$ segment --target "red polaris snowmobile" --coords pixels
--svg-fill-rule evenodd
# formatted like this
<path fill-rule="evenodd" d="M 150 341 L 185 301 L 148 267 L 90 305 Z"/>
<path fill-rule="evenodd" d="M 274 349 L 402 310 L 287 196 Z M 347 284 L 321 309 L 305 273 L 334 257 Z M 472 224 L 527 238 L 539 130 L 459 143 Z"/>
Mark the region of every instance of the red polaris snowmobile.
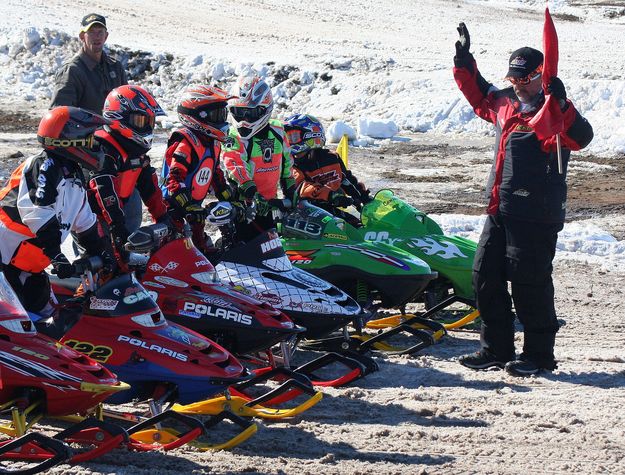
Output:
<path fill-rule="evenodd" d="M 217 341 L 247 361 L 263 367 L 255 370 L 258 380 L 274 377 L 279 380 L 293 378 L 305 384 L 308 378 L 301 378 L 302 374 L 313 379 L 313 384 L 329 386 L 345 384 L 363 375 L 368 370 L 360 362 L 342 355 L 328 354 L 295 369 L 295 373 L 287 369 L 296 340 L 306 329 L 295 324 L 285 314 L 266 303 L 241 293 L 232 286 L 224 284 L 217 278 L 215 269 L 209 260 L 196 248 L 188 237 L 170 235 L 169 230 L 163 225 L 156 224 L 143 227 L 130 236 L 127 248 L 134 252 L 146 253 L 149 257 L 133 254 L 131 267 L 141 275 L 142 282 L 156 300 L 168 320 L 183 324 L 208 337 Z M 348 368 L 348 373 L 337 378 L 323 379 L 315 373 L 321 368 L 331 365 L 337 363 Z M 278 367 L 270 348 L 277 343 L 281 343 L 282 362 L 286 367 Z M 238 388 L 247 387 L 249 383 L 242 383 Z M 265 358 L 257 357 L 260 351 Z"/>
<path fill-rule="evenodd" d="M 321 399 L 321 393 L 315 393 L 308 403 L 293 410 L 268 408 L 261 404 L 265 399 L 256 399 L 239 394 L 232 398 L 229 387 L 238 382 L 248 382 L 250 374 L 231 353 L 207 338 L 175 323 L 168 323 L 150 293 L 139 282 L 133 274 L 117 276 L 98 286 L 92 273 L 101 263 L 101 259 L 78 259 L 74 264 L 77 268 L 81 267 L 83 295 L 74 297 L 76 282 L 53 280 L 53 290 L 64 302 L 56 320 L 45 323 L 45 331 L 60 335 L 61 341 L 99 360 L 133 387 L 123 395 L 113 398 L 107 402 L 118 403 L 151 399 L 151 415 L 160 414 L 164 405 L 178 403 L 171 407 L 178 413 L 204 414 L 214 416 L 207 424 L 211 427 L 217 422 L 225 418 L 244 428 L 244 433 L 217 447 L 228 448 L 239 443 L 254 433 L 256 426 L 239 416 L 256 416 L 278 418 L 293 416 L 312 406 Z M 127 419 L 127 415 L 107 409 L 105 415 Z M 278 388 L 274 394 L 278 395 L 287 391 L 298 382 L 291 382 L 285 387 Z M 212 448 L 216 447 L 193 442 L 197 448 Z M 166 436 L 162 433 L 148 434 L 147 439 L 153 434 L 162 440 Z M 309 387 L 303 387 L 302 391 L 315 392 Z M 70 312 L 72 306 L 79 307 Z"/>
<path fill-rule="evenodd" d="M 39 420 L 45 416 L 56 417 L 79 413 L 84 414 L 114 394 L 129 388 L 127 384 L 119 382 L 114 374 L 92 359 L 43 335 L 37 333 L 33 324 L 2 272 L 0 272 L 0 365 L 2 380 L 0 387 L 0 413 L 7 412 L 12 420 L 7 424 L 0 424 L 0 431 L 14 437 L 21 437 Z M 71 463 L 89 460 L 118 446 L 128 438 L 127 432 L 116 426 L 92 419 L 87 419 L 82 423 L 57 434 L 53 437 L 57 440 L 96 446 L 94 449 L 71 456 Z M 59 445 L 47 444 L 44 438 L 26 439 L 27 446 L 3 444 L 3 451 L 8 451 L 2 457 L 19 458 L 25 456 L 30 460 L 41 460 L 56 459 L 55 449 L 59 449 Z"/>

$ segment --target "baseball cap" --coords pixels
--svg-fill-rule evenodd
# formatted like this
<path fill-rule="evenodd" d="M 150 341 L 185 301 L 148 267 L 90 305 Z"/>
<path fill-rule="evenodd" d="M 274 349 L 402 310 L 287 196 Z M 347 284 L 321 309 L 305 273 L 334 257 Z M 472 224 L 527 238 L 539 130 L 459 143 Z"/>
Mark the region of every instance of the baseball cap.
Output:
<path fill-rule="evenodd" d="M 89 30 L 94 24 L 99 24 L 106 28 L 106 20 L 104 16 L 95 13 L 91 13 L 83 17 L 81 24 L 81 32 L 85 32 Z"/>
<path fill-rule="evenodd" d="M 509 69 L 505 78 L 522 78 L 526 77 L 536 70 L 543 62 L 543 54 L 539 51 L 530 47 L 524 47 L 514 51 L 511 55 L 509 61 Z"/>

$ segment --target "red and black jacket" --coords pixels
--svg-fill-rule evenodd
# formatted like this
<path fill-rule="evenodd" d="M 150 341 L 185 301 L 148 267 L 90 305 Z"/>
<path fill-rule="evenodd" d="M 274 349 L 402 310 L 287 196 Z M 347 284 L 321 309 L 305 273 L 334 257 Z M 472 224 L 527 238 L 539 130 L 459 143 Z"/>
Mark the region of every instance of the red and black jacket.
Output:
<path fill-rule="evenodd" d="M 116 226 L 123 226 L 124 220 L 123 205 L 136 187 L 153 220 L 157 220 L 167 213 L 161 190 L 158 186 L 158 179 L 154 168 L 150 164 L 148 155 L 134 156 L 129 156 L 114 138 L 102 129 L 95 133 L 98 140 L 105 152 L 105 162 L 102 170 L 91 175 L 89 182 L 89 198 L 93 211 L 109 225 Z"/>
<path fill-rule="evenodd" d="M 543 104 L 544 98 L 529 112 L 520 112 L 521 105 L 512 87 L 499 90 L 485 80 L 478 71 L 476 61 L 470 55 L 462 61 L 455 57 L 454 77 L 460 89 L 478 116 L 496 126 L 496 146 L 494 160 L 487 187 L 489 197 L 488 214 L 499 213 L 530 221 L 543 222 L 564 222 L 567 192 L 566 185 L 566 173 L 570 152 L 581 149 L 589 144 L 593 136 L 592 126 L 578 112 L 569 100 L 563 110 L 564 130 L 561 134 L 563 173 L 558 172 L 555 136 L 544 140 L 538 139 L 529 123 Z"/>

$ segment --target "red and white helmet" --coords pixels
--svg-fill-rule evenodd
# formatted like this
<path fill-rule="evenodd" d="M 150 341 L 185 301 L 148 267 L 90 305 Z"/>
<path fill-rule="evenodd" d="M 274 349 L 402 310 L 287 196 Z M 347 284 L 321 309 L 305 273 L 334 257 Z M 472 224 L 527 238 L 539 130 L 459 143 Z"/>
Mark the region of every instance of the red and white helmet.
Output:
<path fill-rule="evenodd" d="M 114 89 L 107 95 L 103 110 L 103 116 L 110 122 L 105 126 L 105 130 L 113 135 L 127 152 L 139 154 L 148 152 L 152 145 L 155 117 L 167 115 L 149 92 L 138 86 L 125 85 Z"/>
<path fill-rule="evenodd" d="M 227 120 L 227 101 L 235 97 L 218 87 L 210 86 L 192 86 L 185 90 L 181 98 L 178 103 L 177 110 L 179 119 L 184 126 L 207 137 L 213 138 L 221 142 L 225 141 L 228 133 L 229 127 Z"/>
<path fill-rule="evenodd" d="M 104 154 L 99 145 L 94 139 L 94 132 L 107 122 L 104 118 L 85 109 L 67 106 L 61 106 L 48 111 L 39 124 L 37 134 L 38 140 L 46 151 L 73 161 L 90 170 L 101 170 L 104 160 Z"/>
<path fill-rule="evenodd" d="M 264 80 L 257 76 L 251 75 L 239 77 L 237 82 L 232 91 L 232 95 L 237 97 L 229 101 L 229 109 L 241 138 L 247 139 L 251 137 L 264 127 L 269 121 L 273 108 L 273 97 L 270 88 Z"/>

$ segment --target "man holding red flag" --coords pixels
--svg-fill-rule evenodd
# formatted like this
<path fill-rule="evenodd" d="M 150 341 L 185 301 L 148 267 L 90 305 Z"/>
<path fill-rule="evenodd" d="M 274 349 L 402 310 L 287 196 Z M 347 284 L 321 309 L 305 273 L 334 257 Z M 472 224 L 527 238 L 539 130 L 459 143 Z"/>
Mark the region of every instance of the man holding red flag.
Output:
<path fill-rule="evenodd" d="M 506 78 L 512 85 L 500 91 L 483 78 L 471 53 L 469 32 L 463 22 L 458 28 L 460 39 L 456 43 L 454 77 L 460 89 L 479 117 L 492 123 L 496 130 L 496 150 L 487 189 L 489 197 L 487 216 L 474 261 L 473 284 L 482 321 L 480 351 L 460 358 L 461 365 L 478 370 L 499 367 L 516 376 L 525 376 L 556 368 L 554 353 L 555 336 L 559 326 L 556 317 L 552 276 L 552 261 L 555 254 L 558 232 L 563 228 L 566 200 L 566 168 L 571 150 L 578 150 L 588 145 L 593 137 L 592 127 L 578 112 L 566 95 L 565 87 L 559 77 L 551 77 L 544 92 L 542 87 L 543 53 L 527 46 L 514 51 L 510 57 Z M 545 104 L 545 92 L 556 101 L 559 117 L 546 117 L 548 126 L 554 126 L 560 134 L 562 146 L 563 173 L 559 173 L 557 163 L 557 137 L 538 134 L 531 121 Z M 523 350 L 518 359 L 515 353 L 512 302 L 524 330 Z M 510 281 L 512 294 L 507 290 Z"/>

